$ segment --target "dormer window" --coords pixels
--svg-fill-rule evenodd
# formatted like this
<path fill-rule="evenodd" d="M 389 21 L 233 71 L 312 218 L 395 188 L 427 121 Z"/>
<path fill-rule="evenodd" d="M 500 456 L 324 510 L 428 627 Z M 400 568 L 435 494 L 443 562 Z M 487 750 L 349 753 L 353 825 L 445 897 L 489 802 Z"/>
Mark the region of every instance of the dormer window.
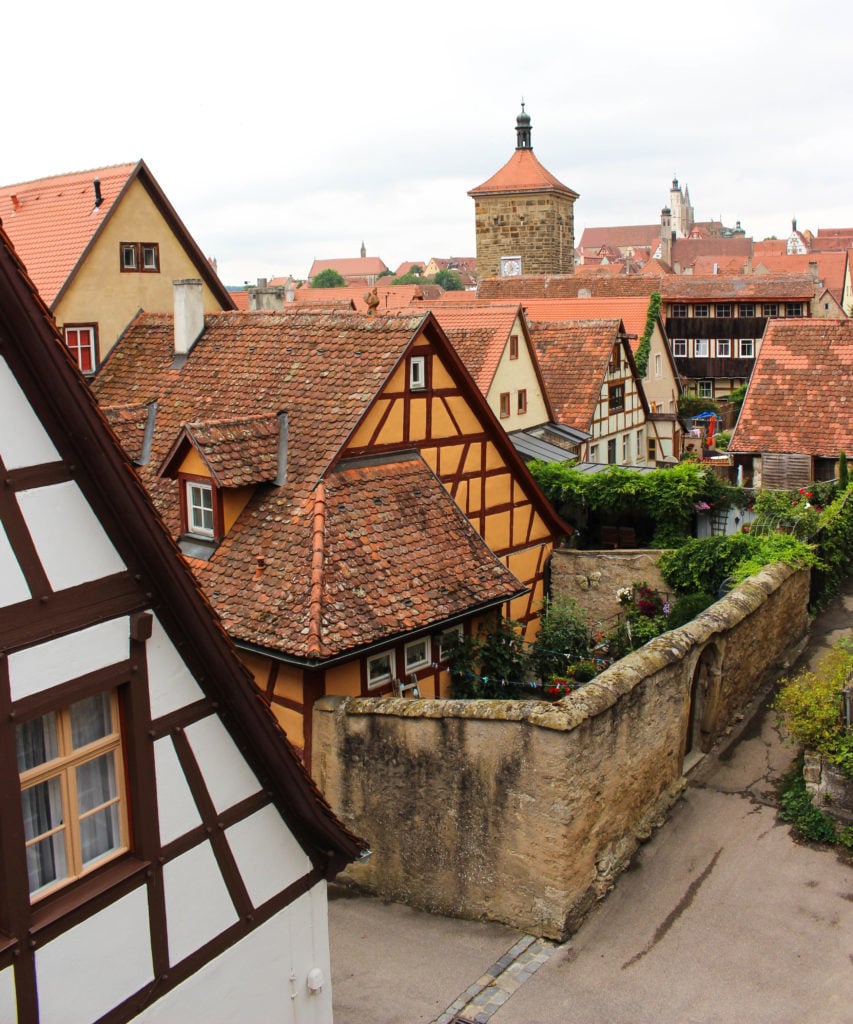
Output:
<path fill-rule="evenodd" d="M 411 356 L 409 362 L 409 386 L 410 390 L 424 390 L 426 387 L 426 356 Z"/>
<path fill-rule="evenodd" d="M 211 485 L 188 481 L 186 485 L 187 499 L 187 530 L 191 533 L 209 537 L 214 537 L 213 489 Z"/>

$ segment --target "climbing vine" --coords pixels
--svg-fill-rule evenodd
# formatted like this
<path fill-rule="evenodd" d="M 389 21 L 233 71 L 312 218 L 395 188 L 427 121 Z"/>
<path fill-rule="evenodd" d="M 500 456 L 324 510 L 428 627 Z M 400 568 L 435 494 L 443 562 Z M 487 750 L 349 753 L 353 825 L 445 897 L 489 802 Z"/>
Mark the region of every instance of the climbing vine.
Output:
<path fill-rule="evenodd" d="M 640 376 L 645 377 L 648 370 L 648 364 L 651 346 L 651 338 L 661 309 L 662 299 L 660 292 L 653 292 L 650 297 L 650 302 L 647 313 L 646 324 L 635 355 L 635 362 Z"/>

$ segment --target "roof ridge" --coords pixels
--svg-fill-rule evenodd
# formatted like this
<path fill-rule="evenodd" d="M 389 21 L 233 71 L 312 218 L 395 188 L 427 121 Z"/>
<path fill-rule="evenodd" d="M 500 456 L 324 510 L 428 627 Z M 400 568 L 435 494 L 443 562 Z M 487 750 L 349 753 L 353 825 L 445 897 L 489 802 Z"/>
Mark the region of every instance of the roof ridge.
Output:
<path fill-rule="evenodd" d="M 316 488 L 315 493 L 311 549 L 311 573 L 307 651 L 309 657 L 319 657 L 321 653 L 322 599 L 325 553 L 324 549 L 326 508 L 325 485 L 321 479 Z"/>

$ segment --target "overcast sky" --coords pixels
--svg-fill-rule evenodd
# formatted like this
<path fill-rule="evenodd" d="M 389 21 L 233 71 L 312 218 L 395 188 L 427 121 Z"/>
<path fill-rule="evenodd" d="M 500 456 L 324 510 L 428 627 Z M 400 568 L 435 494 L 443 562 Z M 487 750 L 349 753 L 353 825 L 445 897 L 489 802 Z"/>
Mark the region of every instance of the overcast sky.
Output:
<path fill-rule="evenodd" d="M 523 2 L 366 5 L 333 0 L 298 5 L 149 0 L 143 5 L 51 0 L 3 12 L 0 63 L 3 103 L 0 184 L 144 159 L 205 254 L 216 257 L 222 281 L 231 285 L 271 276 L 305 276 L 314 258 L 358 257 L 361 243 L 394 270 L 402 260 L 475 255 L 473 200 L 467 195 L 511 157 L 522 95 L 532 119 L 534 152 L 546 168 L 581 195 L 575 205 L 576 243 L 585 227 L 657 223 L 674 172 L 689 188 L 697 220 L 739 221 L 756 238 L 787 235 L 794 215 L 800 228 L 853 227 L 853 39 L 853 2 L 830 0 L 812 8 L 793 0 L 718 0 L 714 3 L 611 0 L 607 3 Z"/>

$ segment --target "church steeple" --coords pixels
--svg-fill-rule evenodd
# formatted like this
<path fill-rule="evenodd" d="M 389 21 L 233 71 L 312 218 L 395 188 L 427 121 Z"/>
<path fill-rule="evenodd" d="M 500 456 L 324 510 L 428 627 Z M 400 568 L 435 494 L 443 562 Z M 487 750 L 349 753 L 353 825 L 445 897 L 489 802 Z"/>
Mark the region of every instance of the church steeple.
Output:
<path fill-rule="evenodd" d="M 521 105 L 522 109 L 520 114 L 517 116 L 516 125 L 517 142 L 516 149 L 520 150 L 524 149 L 528 150 L 532 149 L 531 128 L 531 120 L 530 115 L 525 112 L 525 103 L 522 99 Z"/>

